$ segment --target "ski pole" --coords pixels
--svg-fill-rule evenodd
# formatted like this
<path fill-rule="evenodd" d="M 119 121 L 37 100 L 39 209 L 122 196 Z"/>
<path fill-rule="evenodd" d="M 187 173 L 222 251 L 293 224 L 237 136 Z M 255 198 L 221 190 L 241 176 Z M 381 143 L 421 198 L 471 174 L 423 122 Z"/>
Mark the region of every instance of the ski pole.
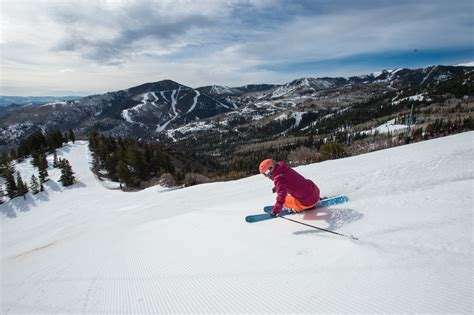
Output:
<path fill-rule="evenodd" d="M 280 218 L 297 223 L 303 225 L 320 230 L 334 234 L 348 238 L 352 239 L 353 240 L 358 240 L 358 238 L 357 238 L 352 235 L 347 235 L 339 233 L 329 230 L 322 228 L 321 228 L 308 224 L 298 221 L 288 218 L 287 218 L 283 216 L 279 216 L 279 218 Z"/>

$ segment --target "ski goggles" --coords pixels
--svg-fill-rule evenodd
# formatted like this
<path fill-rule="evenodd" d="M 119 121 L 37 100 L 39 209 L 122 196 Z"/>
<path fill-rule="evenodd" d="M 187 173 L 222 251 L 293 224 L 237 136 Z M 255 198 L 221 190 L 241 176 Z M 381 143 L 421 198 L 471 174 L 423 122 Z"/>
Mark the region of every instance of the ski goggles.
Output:
<path fill-rule="evenodd" d="M 273 166 L 272 168 L 271 166 L 268 170 L 263 173 L 264 176 L 271 179 L 272 177 Z"/>

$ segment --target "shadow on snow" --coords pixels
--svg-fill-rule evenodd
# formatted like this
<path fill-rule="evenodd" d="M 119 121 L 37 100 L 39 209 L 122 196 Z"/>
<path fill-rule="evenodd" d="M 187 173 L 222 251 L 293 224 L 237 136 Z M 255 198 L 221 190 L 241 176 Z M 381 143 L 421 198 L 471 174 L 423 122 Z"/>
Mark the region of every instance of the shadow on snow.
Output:
<path fill-rule="evenodd" d="M 0 213 L 9 218 L 16 218 L 18 212 L 26 212 L 37 206 L 37 201 L 44 202 L 49 201 L 49 192 L 62 192 L 62 191 L 78 189 L 86 187 L 87 185 L 81 182 L 75 184 L 67 187 L 61 187 L 56 181 L 49 180 L 44 183 L 45 190 L 33 196 L 31 193 L 27 193 L 27 194 L 21 197 L 16 197 L 0 205 Z"/>
<path fill-rule="evenodd" d="M 309 223 L 314 224 L 319 227 L 333 231 L 339 230 L 342 226 L 349 224 L 358 220 L 362 219 L 364 215 L 360 213 L 353 209 L 345 208 L 324 208 L 322 209 L 317 209 L 312 211 L 308 211 L 304 212 L 302 217 L 298 218 L 301 222 L 308 223 L 307 221 L 313 221 Z M 298 231 L 294 232 L 295 235 L 313 233 L 326 233 L 320 230 L 314 229 L 305 230 L 303 231 Z M 317 225 L 317 221 L 325 222 L 330 225 L 323 224 L 320 226 Z"/>

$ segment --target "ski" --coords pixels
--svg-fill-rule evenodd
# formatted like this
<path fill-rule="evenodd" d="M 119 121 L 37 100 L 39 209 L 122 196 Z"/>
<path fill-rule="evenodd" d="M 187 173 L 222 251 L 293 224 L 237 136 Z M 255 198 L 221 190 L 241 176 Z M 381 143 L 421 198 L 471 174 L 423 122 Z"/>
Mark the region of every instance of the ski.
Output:
<path fill-rule="evenodd" d="M 341 196 L 337 196 L 318 201 L 318 202 L 315 206 L 315 207 L 305 210 L 306 211 L 315 209 L 320 208 L 328 207 L 334 205 L 344 203 L 348 201 L 348 197 L 343 195 Z M 264 212 L 268 212 L 268 213 L 272 211 L 273 207 L 271 204 L 270 206 L 268 206 L 264 207 Z M 284 208 L 282 211 L 285 210 Z"/>
<path fill-rule="evenodd" d="M 337 196 L 333 197 L 319 201 L 315 206 L 315 207 L 305 210 L 306 211 L 314 210 L 315 209 L 327 207 L 347 202 L 349 198 L 346 196 Z M 263 211 L 266 213 L 254 215 L 250 215 L 245 218 L 246 222 L 250 223 L 262 221 L 274 218 L 270 214 L 274 206 L 266 206 Z M 286 209 L 282 209 L 279 216 L 284 216 L 295 213 Z"/>

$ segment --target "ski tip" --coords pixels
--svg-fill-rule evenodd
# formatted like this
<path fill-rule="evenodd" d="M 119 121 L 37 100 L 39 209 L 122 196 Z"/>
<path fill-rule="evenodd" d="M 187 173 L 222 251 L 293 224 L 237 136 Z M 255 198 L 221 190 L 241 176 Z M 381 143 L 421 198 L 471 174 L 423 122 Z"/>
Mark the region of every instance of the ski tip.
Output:
<path fill-rule="evenodd" d="M 251 216 L 247 216 L 245 219 L 246 222 L 248 223 L 252 223 L 261 221 L 265 219 L 260 216 L 253 215 Z"/>
<path fill-rule="evenodd" d="M 273 206 L 271 205 L 269 206 L 265 206 L 264 208 L 264 212 L 271 212 L 273 208 Z"/>

